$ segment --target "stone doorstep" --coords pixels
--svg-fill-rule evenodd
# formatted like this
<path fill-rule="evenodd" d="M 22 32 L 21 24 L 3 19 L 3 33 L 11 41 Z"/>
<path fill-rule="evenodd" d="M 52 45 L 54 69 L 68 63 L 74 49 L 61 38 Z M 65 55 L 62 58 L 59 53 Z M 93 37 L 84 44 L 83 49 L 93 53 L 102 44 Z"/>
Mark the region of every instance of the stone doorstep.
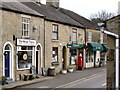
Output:
<path fill-rule="evenodd" d="M 12 89 L 18 87 L 27 85 L 36 83 L 40 82 L 54 78 L 55 77 L 50 77 L 46 76 L 48 77 L 41 77 L 37 79 L 30 80 L 26 81 L 20 81 L 14 82 L 7 84 L 6 84 L 2 86 L 3 90 L 8 89 Z"/>

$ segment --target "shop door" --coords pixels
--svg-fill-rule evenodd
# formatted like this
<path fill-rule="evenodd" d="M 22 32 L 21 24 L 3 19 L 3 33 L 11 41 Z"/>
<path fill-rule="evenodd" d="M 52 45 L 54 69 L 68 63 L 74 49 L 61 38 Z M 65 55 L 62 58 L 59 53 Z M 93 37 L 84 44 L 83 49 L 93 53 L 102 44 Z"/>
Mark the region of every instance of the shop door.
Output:
<path fill-rule="evenodd" d="M 36 51 L 36 74 L 38 74 L 38 59 L 39 59 L 38 55 L 38 51 Z"/>
<path fill-rule="evenodd" d="M 62 61 L 63 59 L 62 64 L 62 68 L 65 69 L 66 69 L 66 62 L 67 64 L 66 59 L 66 48 L 67 47 L 63 46 L 63 50 L 62 55 L 63 53 L 62 57 L 63 55 L 62 59 L 63 57 Z"/>
<path fill-rule="evenodd" d="M 10 76 L 10 51 L 5 51 L 5 58 L 4 56 L 5 60 L 5 76 L 8 77 Z"/>

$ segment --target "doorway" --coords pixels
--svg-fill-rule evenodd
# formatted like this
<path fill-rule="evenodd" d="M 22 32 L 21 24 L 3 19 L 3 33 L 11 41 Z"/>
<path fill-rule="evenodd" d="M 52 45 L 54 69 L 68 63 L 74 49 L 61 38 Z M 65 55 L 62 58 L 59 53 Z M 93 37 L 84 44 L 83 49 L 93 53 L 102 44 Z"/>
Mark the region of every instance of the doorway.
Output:
<path fill-rule="evenodd" d="M 67 65 L 66 57 L 67 55 L 65 54 L 67 54 L 66 50 L 66 46 L 63 46 L 62 55 L 63 53 L 62 58 L 62 69 L 66 69 Z"/>

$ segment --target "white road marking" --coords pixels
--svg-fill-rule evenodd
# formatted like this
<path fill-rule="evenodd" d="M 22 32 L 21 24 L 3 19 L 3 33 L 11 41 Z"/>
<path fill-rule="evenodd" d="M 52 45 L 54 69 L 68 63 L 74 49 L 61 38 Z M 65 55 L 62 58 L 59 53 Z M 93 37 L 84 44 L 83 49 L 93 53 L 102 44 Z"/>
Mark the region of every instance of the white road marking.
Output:
<path fill-rule="evenodd" d="M 40 86 L 42 87 L 37 87 L 40 88 L 49 88 L 49 86 Z"/>
<path fill-rule="evenodd" d="M 105 82 L 103 85 L 102 83 L 102 87 L 107 85 L 106 84 Z"/>

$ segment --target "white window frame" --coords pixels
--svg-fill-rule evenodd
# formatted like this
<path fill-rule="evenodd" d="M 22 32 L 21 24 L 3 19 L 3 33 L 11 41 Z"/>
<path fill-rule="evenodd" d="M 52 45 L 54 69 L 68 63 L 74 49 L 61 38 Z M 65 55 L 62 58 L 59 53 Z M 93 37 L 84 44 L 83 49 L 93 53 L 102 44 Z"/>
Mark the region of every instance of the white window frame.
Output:
<path fill-rule="evenodd" d="M 77 42 L 77 29 L 74 29 L 73 27 L 72 34 L 72 42 L 75 43 Z M 73 35 L 74 33 L 75 35 L 76 36 Z"/>
<path fill-rule="evenodd" d="M 53 23 L 52 28 L 52 40 L 58 40 L 58 25 L 54 24 Z M 54 34 L 56 34 L 56 37 L 53 35 Z"/>
<path fill-rule="evenodd" d="M 32 50 L 21 50 L 22 46 L 18 46 L 16 47 L 20 49 L 17 49 L 17 53 L 20 51 L 32 51 L 32 63 L 31 63 L 33 66 L 34 54 L 33 56 L 34 51 L 34 47 L 32 47 Z M 17 70 L 26 70 L 31 68 L 27 67 L 29 68 L 19 68 L 18 65 L 19 65 L 18 60 L 18 54 L 16 58 L 17 58 L 17 65 L 16 63 L 17 67 Z"/>
<path fill-rule="evenodd" d="M 22 37 L 29 37 L 29 32 L 30 32 L 30 18 L 22 17 Z M 27 33 L 27 35 L 24 34 Z M 24 27 L 24 25 L 26 26 Z M 25 28 L 25 29 L 24 29 Z"/>
<path fill-rule="evenodd" d="M 92 32 L 88 32 L 88 42 L 92 42 Z"/>
<path fill-rule="evenodd" d="M 58 62 L 58 51 L 58 47 L 52 47 L 52 61 L 54 63 Z M 55 49 L 56 50 L 57 48 L 57 51 L 54 51 L 53 49 Z"/>

